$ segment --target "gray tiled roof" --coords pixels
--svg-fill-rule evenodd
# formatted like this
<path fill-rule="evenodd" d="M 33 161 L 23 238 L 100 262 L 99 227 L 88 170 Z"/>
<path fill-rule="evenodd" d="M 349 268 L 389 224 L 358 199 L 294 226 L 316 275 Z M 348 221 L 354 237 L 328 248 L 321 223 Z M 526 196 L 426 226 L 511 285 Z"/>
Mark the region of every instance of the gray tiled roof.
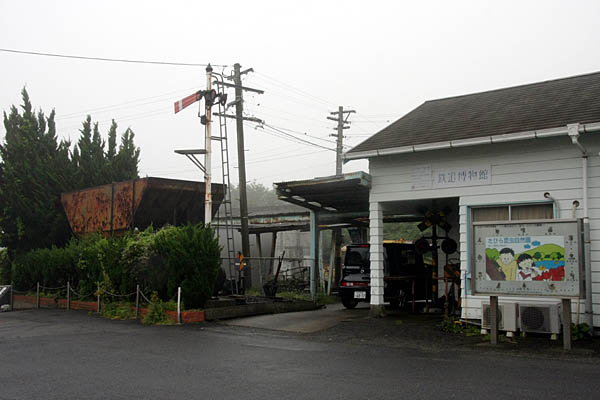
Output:
<path fill-rule="evenodd" d="M 349 154 L 365 151 L 454 140 L 467 139 L 565 126 L 570 123 L 581 123 L 600 122 L 600 72 L 467 95 L 427 101 L 415 109 L 349 151 Z"/>

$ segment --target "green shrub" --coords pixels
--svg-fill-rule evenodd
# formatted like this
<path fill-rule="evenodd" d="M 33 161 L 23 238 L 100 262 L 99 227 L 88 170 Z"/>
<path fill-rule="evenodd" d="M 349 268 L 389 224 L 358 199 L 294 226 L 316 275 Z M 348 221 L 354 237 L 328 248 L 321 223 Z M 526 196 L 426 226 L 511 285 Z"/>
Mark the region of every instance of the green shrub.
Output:
<path fill-rule="evenodd" d="M 128 302 L 123 303 L 115 302 L 112 302 L 103 304 L 102 315 L 107 318 L 118 320 L 126 320 L 135 318 L 135 312 L 132 308 L 132 304 Z"/>
<path fill-rule="evenodd" d="M 170 300 L 166 302 L 163 302 L 164 309 L 167 311 L 177 311 L 177 304 L 176 300 Z M 183 311 L 185 310 L 183 301 L 181 301 L 180 309 Z"/>
<path fill-rule="evenodd" d="M 463 332 L 463 327 L 461 321 L 454 317 L 451 317 L 445 316 L 442 322 L 441 323 L 441 328 L 443 332 L 457 334 Z"/>
<path fill-rule="evenodd" d="M 36 249 L 18 256 L 13 263 L 13 272 L 11 278 L 18 290 L 29 290 L 39 282 L 42 286 L 53 287 L 65 286 L 68 281 L 75 291 L 85 296 L 96 292 L 99 283 L 101 295 L 107 291 L 122 294 L 134 292 L 138 283 L 144 293 L 155 292 L 163 300 L 174 298 L 180 285 L 186 302 L 191 308 L 201 308 L 212 294 L 219 270 L 221 249 L 213 229 L 202 225 L 188 225 L 181 227 L 166 227 L 155 233 L 152 226 L 141 233 L 133 233 L 118 237 L 103 237 L 97 234 L 91 234 L 79 239 L 73 239 L 63 248 Z M 5 279 L 7 267 L 2 267 L 0 279 Z M 0 268 L 3 261 L 0 257 Z"/>
<path fill-rule="evenodd" d="M 171 324 L 174 322 L 167 318 L 165 311 L 164 303 L 160 299 L 157 292 L 153 292 L 151 299 L 151 303 L 149 306 L 149 310 L 143 320 L 144 324 Z"/>
<path fill-rule="evenodd" d="M 573 323 L 572 322 L 571 327 L 572 340 L 576 341 L 591 337 L 592 333 L 590 327 L 587 323 L 583 323 L 577 324 Z"/>
<path fill-rule="evenodd" d="M 50 249 L 38 249 L 19 255 L 15 260 L 14 284 L 17 289 L 22 290 L 32 289 L 38 282 L 43 286 L 52 287 L 65 286 L 69 278 L 73 268 L 72 261 L 65 249 L 54 247 Z"/>
<path fill-rule="evenodd" d="M 137 282 L 140 286 L 140 290 L 146 293 L 157 291 L 160 297 L 164 299 L 168 298 L 166 288 L 167 274 L 168 274 L 164 259 L 156 251 L 154 244 L 156 235 L 152 227 L 148 227 L 145 231 L 126 236 L 121 257 L 121 268 L 124 274 L 130 277 L 133 282 Z"/>
<path fill-rule="evenodd" d="M 173 298 L 177 293 L 177 287 L 181 286 L 186 304 L 191 308 L 201 308 L 212 295 L 220 266 L 220 256 L 221 248 L 218 243 L 214 230 L 209 226 L 197 225 L 187 225 L 182 227 L 165 227 L 157 233 L 154 240 L 156 252 L 165 259 L 167 270 L 166 298 Z"/>
<path fill-rule="evenodd" d="M 12 264 L 10 259 L 8 255 L 8 252 L 6 248 L 0 250 L 0 284 L 10 284 L 12 280 Z"/>

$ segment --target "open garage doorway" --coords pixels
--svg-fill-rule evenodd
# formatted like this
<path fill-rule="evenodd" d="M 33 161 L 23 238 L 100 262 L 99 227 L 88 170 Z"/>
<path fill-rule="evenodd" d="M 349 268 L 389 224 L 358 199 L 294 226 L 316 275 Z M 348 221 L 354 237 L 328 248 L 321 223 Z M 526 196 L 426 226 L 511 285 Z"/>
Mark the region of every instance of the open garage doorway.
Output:
<path fill-rule="evenodd" d="M 461 240 L 459 208 L 459 197 L 449 198 L 407 200 L 379 202 L 375 208 L 371 203 L 369 244 L 370 252 L 371 307 L 377 311 L 383 309 L 383 304 L 389 307 L 399 304 L 393 292 L 398 291 L 401 306 L 416 311 L 420 310 L 446 312 L 453 315 L 459 313 L 461 291 L 460 268 L 460 244 Z M 414 249 L 416 260 L 410 257 L 410 248 Z M 413 267 L 403 268 L 404 263 Z M 414 267 L 421 264 L 421 268 Z"/>

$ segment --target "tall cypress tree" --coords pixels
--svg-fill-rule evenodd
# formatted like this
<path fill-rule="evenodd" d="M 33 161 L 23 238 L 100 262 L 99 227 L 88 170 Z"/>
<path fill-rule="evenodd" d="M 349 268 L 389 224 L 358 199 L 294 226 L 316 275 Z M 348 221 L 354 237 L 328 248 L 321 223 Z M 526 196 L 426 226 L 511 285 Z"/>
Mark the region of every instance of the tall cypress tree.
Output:
<path fill-rule="evenodd" d="M 82 188 L 95 186 L 110 182 L 110 178 L 106 179 L 104 176 L 106 162 L 104 152 L 105 143 L 102 139 L 99 130 L 98 123 L 92 123 L 92 119 L 89 114 L 83 122 L 80 131 L 80 137 L 73 153 L 73 160 L 77 168 L 77 188 Z"/>
<path fill-rule="evenodd" d="M 113 170 L 115 174 L 116 180 L 128 180 L 138 178 L 138 169 L 140 150 L 134 143 L 134 132 L 129 128 L 127 128 L 121 137 L 121 143 L 119 147 L 119 150 L 115 158 L 114 168 Z"/>
<path fill-rule="evenodd" d="M 93 123 L 90 115 L 83 122 L 79 139 L 71 152 L 71 142 L 57 139 L 54 109 L 47 118 L 42 111 L 36 113 L 33 109 L 27 91 L 23 89 L 21 111 L 13 106 L 8 114 L 4 111 L 5 139 L 0 145 L 0 246 L 8 248 L 13 254 L 35 248 L 64 244 L 70 238 L 71 232 L 60 199 L 61 193 L 88 187 L 137 178 L 140 149 L 135 146 L 133 132 L 128 128 L 121 136 L 121 143 L 117 150 L 117 123 L 113 121 L 108 134 L 108 144 L 103 140 L 97 123 Z"/>
<path fill-rule="evenodd" d="M 2 212 L 0 219 L 0 245 L 8 248 L 15 253 L 38 247 L 47 247 L 53 244 L 63 244 L 71 235 L 60 200 L 60 193 L 73 187 L 73 166 L 69 156 L 70 143 L 57 140 L 54 119 L 54 110 L 47 118 L 41 110 L 36 114 L 32 107 L 27 91 L 23 88 L 22 95 L 23 102 L 21 114 L 14 105 L 8 115 L 4 112 L 4 124 L 6 131 L 5 141 L 0 146 L 2 161 L 0 165 L 0 205 Z"/>

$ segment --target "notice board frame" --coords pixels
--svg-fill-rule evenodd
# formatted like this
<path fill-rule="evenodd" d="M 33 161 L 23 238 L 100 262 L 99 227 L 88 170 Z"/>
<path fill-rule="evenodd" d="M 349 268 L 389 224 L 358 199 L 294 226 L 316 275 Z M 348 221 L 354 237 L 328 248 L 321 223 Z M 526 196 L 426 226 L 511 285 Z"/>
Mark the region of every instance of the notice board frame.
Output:
<path fill-rule="evenodd" d="M 471 251 L 470 264 L 472 274 L 471 287 L 472 295 L 499 296 L 545 297 L 564 298 L 585 298 L 585 282 L 583 244 L 583 221 L 579 219 L 556 219 L 552 220 L 495 221 L 477 222 L 472 223 L 469 247 Z M 557 249 L 561 242 L 564 249 L 563 255 L 564 260 L 552 260 L 558 265 L 564 264 L 564 280 L 551 280 L 557 278 L 551 278 L 541 281 L 514 279 L 507 279 L 496 275 L 493 280 L 487 273 L 490 269 L 490 252 L 494 258 L 494 249 L 514 248 L 513 255 L 516 259 L 521 253 L 530 252 L 537 253 L 536 246 L 542 249 Z M 531 244 L 530 248 L 524 248 L 524 243 Z M 542 258 L 547 254 L 543 254 L 541 261 L 549 261 Z M 551 272 L 558 272 L 549 270 L 545 275 Z"/>

